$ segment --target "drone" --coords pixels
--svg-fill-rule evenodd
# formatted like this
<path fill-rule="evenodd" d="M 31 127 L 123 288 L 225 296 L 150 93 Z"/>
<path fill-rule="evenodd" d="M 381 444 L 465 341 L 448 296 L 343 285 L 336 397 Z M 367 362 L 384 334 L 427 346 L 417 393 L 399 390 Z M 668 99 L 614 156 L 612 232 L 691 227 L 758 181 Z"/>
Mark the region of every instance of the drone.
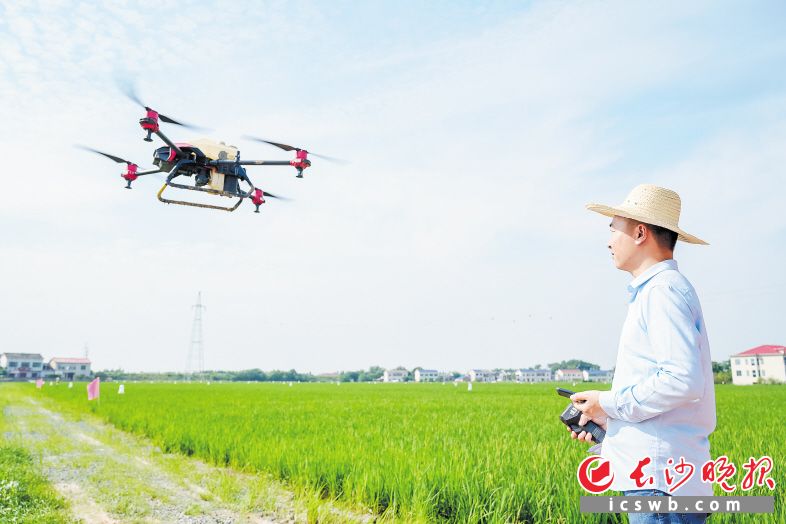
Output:
<path fill-rule="evenodd" d="M 157 194 L 158 200 L 164 203 L 191 206 L 232 212 L 240 206 L 244 199 L 249 198 L 255 206 L 255 213 L 259 213 L 260 206 L 265 203 L 265 197 L 282 199 L 255 186 L 247 174 L 244 166 L 290 166 L 296 168 L 296 178 L 303 178 L 303 172 L 312 165 L 309 156 L 317 157 L 336 162 L 342 162 L 337 159 L 312 153 L 305 149 L 246 135 L 246 139 L 264 143 L 295 154 L 295 158 L 291 160 L 241 160 L 240 153 L 237 147 L 209 139 L 196 139 L 189 142 L 174 142 L 161 131 L 161 122 L 191 129 L 195 127 L 164 115 L 141 102 L 132 89 L 127 89 L 126 95 L 145 110 L 145 116 L 138 121 L 145 134 L 143 141 L 153 142 L 152 134 L 158 136 L 166 145 L 156 149 L 153 155 L 154 169 L 140 171 L 137 163 L 85 146 L 78 147 L 103 156 L 117 163 L 126 163 L 126 171 L 120 175 L 126 182 L 125 189 L 131 189 L 132 183 L 141 177 L 158 173 L 167 173 L 166 179 Z M 230 206 L 192 202 L 164 197 L 166 188 L 202 192 L 238 200 Z M 192 183 L 181 183 L 181 177 L 187 177 Z"/>

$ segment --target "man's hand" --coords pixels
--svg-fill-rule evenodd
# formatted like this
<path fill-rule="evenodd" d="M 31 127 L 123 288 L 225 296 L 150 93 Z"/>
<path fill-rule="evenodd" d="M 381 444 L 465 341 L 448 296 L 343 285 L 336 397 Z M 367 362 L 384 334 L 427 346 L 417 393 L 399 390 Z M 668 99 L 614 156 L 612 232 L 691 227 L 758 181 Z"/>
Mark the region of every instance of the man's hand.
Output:
<path fill-rule="evenodd" d="M 591 390 L 573 394 L 570 398 L 574 405 L 582 414 L 578 425 L 584 426 L 590 419 L 605 430 L 607 429 L 607 424 L 608 416 L 599 404 L 598 399 L 600 391 L 595 390 Z M 589 432 L 583 431 L 578 434 L 567 427 L 571 434 L 572 439 L 584 440 L 591 443 L 592 441 L 592 436 Z"/>

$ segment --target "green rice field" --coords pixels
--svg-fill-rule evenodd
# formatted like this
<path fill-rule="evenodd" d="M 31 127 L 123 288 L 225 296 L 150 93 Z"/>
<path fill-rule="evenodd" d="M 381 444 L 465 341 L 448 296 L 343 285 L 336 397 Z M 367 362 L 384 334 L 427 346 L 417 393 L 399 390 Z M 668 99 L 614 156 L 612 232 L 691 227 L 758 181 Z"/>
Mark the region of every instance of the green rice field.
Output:
<path fill-rule="evenodd" d="M 414 522 L 624 522 L 625 516 L 579 513 L 579 497 L 584 494 L 576 481 L 576 469 L 588 445 L 572 441 L 557 416 L 568 402 L 554 393 L 554 385 L 476 384 L 470 393 L 464 384 L 301 384 L 173 384 L 125 383 L 125 395 L 117 395 L 117 384 L 103 383 L 100 402 L 87 402 L 84 384 L 49 386 L 37 391 L 32 384 L 5 386 L 29 388 L 29 394 L 52 398 L 59 409 L 73 413 L 91 413 L 127 431 L 146 436 L 163 449 L 248 471 L 263 471 L 283 480 L 302 496 L 316 496 L 379 516 L 379 520 Z M 711 438 L 713 456 L 726 454 L 738 467 L 750 456 L 770 455 L 774 461 L 775 492 L 760 487 L 744 494 L 775 495 L 775 515 L 715 515 L 712 522 L 786 522 L 783 488 L 786 447 L 782 432 L 786 387 L 771 386 L 738 387 L 720 384 L 717 388 L 718 426 Z"/>

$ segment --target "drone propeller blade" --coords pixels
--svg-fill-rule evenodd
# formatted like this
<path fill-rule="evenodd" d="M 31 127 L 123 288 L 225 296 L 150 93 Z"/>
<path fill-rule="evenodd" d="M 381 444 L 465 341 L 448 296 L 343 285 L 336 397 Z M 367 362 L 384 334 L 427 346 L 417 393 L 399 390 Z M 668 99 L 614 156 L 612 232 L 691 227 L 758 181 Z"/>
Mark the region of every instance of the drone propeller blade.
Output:
<path fill-rule="evenodd" d="M 141 100 L 138 96 L 136 92 L 135 86 L 133 82 L 129 80 L 124 80 L 118 79 L 117 82 L 120 89 L 130 100 L 147 110 L 148 108 Z"/>
<path fill-rule="evenodd" d="M 125 163 L 129 165 L 135 164 L 134 163 L 121 158 L 98 150 L 82 145 L 76 145 L 75 147 L 91 152 L 101 155 L 110 159 L 118 163 Z"/>
<path fill-rule="evenodd" d="M 186 123 L 172 119 L 172 118 L 158 112 L 158 118 L 163 122 L 180 126 L 188 129 L 197 130 L 201 130 L 203 131 L 207 129 L 205 128 L 191 124 Z"/>
<path fill-rule="evenodd" d="M 284 200 L 289 200 L 288 198 L 274 195 L 274 194 L 263 191 L 263 195 L 266 197 L 275 198 L 275 199 Z"/>
<path fill-rule="evenodd" d="M 158 113 L 159 119 L 163 122 L 176 125 L 183 127 L 187 129 L 203 131 L 207 131 L 207 128 L 175 120 L 165 115 Z"/>
<path fill-rule="evenodd" d="M 334 163 L 341 164 L 348 164 L 349 162 L 350 161 L 338 158 L 337 158 L 319 154 L 313 153 L 309 151 L 308 154 L 311 156 L 323 159 L 324 160 Z"/>
<path fill-rule="evenodd" d="M 133 82 L 126 80 L 127 81 L 118 80 L 118 85 L 125 95 L 132 101 L 146 110 L 151 110 L 152 108 L 143 103 L 137 93 Z M 165 115 L 158 113 L 159 119 L 163 122 L 180 126 L 190 129 L 199 130 L 203 130 L 206 129 L 201 127 L 179 121 Z"/>
<path fill-rule="evenodd" d="M 168 123 L 177 125 L 185 127 L 194 127 L 180 122 L 179 122 L 160 113 L 159 112 L 159 117 L 161 121 Z"/>
<path fill-rule="evenodd" d="M 259 142 L 266 143 L 270 145 L 274 146 L 286 151 L 300 151 L 305 149 L 271 141 L 248 135 L 244 135 L 243 138 Z M 348 161 L 341 159 L 318 154 L 305 150 L 308 154 L 313 156 L 319 158 L 332 162 L 345 164 L 349 162 Z"/>
<path fill-rule="evenodd" d="M 247 135 L 242 136 L 247 139 L 268 144 L 279 148 L 286 151 L 296 151 L 300 149 L 298 148 L 284 144 L 271 141 Z"/>

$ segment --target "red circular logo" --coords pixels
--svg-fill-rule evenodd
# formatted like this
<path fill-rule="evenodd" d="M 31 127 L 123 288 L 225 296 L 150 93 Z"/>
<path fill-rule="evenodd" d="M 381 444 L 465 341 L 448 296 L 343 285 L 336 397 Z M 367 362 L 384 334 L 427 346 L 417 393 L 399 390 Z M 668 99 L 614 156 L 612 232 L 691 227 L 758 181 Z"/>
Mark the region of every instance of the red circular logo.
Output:
<path fill-rule="evenodd" d="M 601 493 L 609 489 L 613 481 L 614 476 L 611 470 L 609 461 L 597 455 L 593 455 L 588 457 L 581 462 L 577 471 L 577 477 L 580 484 L 587 492 L 595 494 Z M 598 464 L 592 467 L 594 463 Z"/>

